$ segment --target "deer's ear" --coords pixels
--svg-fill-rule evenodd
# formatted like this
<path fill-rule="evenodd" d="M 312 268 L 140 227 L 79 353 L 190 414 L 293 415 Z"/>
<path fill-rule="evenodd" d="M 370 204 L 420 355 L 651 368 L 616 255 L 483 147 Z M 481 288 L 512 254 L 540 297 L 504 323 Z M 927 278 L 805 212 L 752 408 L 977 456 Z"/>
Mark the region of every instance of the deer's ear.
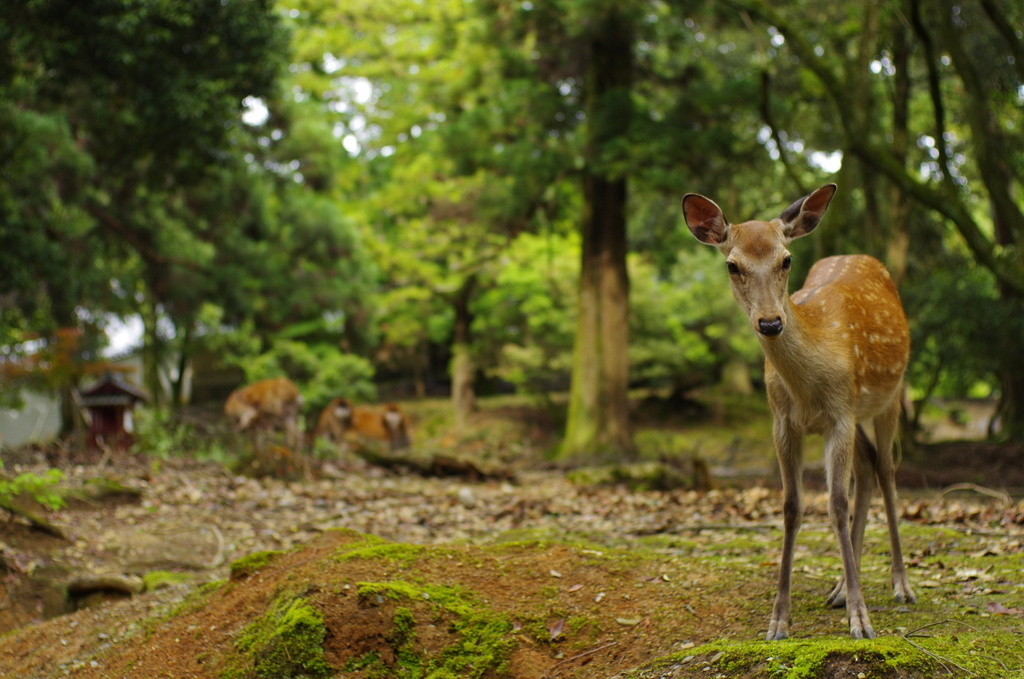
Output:
<path fill-rule="evenodd" d="M 795 202 L 784 211 L 780 217 L 782 223 L 785 236 L 790 240 L 807 235 L 817 227 L 824 215 L 837 189 L 836 184 L 827 184 Z"/>
<path fill-rule="evenodd" d="M 729 225 L 718 205 L 709 199 L 701 195 L 692 193 L 684 196 L 682 203 L 682 209 L 687 227 L 700 242 L 711 245 L 720 245 L 725 242 L 728 234 Z"/>

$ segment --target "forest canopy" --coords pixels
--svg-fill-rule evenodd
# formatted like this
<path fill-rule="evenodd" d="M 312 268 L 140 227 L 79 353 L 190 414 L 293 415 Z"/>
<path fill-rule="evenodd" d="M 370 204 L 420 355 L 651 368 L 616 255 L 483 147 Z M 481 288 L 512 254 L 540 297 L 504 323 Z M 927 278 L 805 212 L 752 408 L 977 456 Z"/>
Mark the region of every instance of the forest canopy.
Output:
<path fill-rule="evenodd" d="M 1024 109 L 1024 7 L 1007 0 L 871 0 L 852 6 L 809 0 L 781 5 L 764 1 L 567 0 L 557 3 L 510 0 L 259 0 L 177 3 L 148 0 L 9 0 L 0 18 L 0 360 L 6 400 L 27 380 L 63 389 L 82 380 L 101 359 L 109 328 L 129 318 L 141 321 L 146 385 L 162 407 L 177 405 L 186 366 L 202 353 L 248 369 L 250 378 L 290 371 L 319 403 L 342 384 L 361 395 L 451 393 L 456 409 L 469 409 L 480 391 L 570 392 L 568 447 L 632 455 L 624 397 L 628 388 L 651 387 L 678 394 L 724 380 L 741 389 L 760 381 L 760 349 L 726 291 L 725 267 L 684 229 L 678 202 L 687 191 L 714 196 L 732 220 L 775 218 L 784 207 L 828 181 L 840 187 L 825 223 L 813 236 L 793 244 L 795 285 L 817 257 L 861 251 L 884 260 L 898 283 L 914 334 L 908 383 L 913 396 L 998 396 L 1001 437 L 1024 438 Z"/>

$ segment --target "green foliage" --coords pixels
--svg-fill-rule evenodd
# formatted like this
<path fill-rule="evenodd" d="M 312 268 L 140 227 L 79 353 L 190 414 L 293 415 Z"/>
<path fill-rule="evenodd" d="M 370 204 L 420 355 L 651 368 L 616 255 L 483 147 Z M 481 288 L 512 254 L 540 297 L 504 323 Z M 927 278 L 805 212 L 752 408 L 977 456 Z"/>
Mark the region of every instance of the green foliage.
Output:
<path fill-rule="evenodd" d="M 552 386 L 566 383 L 570 367 L 577 300 L 576 288 L 579 274 L 579 237 L 575 234 L 564 236 L 552 234 L 541 236 L 522 234 L 503 254 L 503 266 L 492 287 L 481 294 L 474 303 L 473 333 L 477 339 L 477 352 L 482 358 L 483 367 L 492 374 L 513 384 L 522 392 L 541 393 Z"/>
<path fill-rule="evenodd" d="M 35 329 L 56 323 L 54 318 L 66 317 L 83 295 L 95 294 L 90 288 L 102 283 L 102 269 L 92 266 L 97 244 L 86 239 L 92 224 L 74 196 L 61 192 L 63 182 L 79 183 L 87 180 L 95 169 L 91 157 L 74 143 L 73 132 L 65 116 L 57 112 L 41 112 L 18 106 L 16 96 L 0 96 L 0 156 L 5 160 L 0 166 L 0 222 L 5 226 L 0 232 L 0 290 L 15 295 L 12 305 L 4 305 L 5 321 L 0 332 L 0 341 L 10 341 L 4 335 L 12 328 L 24 323 Z M 65 247 L 68 242 L 82 247 Z"/>
<path fill-rule="evenodd" d="M 1001 302 L 991 275 L 966 261 L 953 257 L 944 257 L 942 264 L 929 268 L 927 277 L 914 277 L 904 290 L 903 298 L 911 321 L 913 358 L 910 369 L 910 381 L 915 387 L 915 398 L 963 396 L 980 384 L 987 384 L 989 393 L 998 388 L 998 373 L 1010 346 L 1024 336 L 1024 329 L 1018 316 L 1003 317 L 997 327 L 992 327 L 991 319 L 1001 316 Z"/>
<path fill-rule="evenodd" d="M 238 358 L 236 363 L 245 371 L 248 382 L 285 375 L 297 383 L 304 398 L 307 408 L 320 410 L 334 397 L 343 396 L 358 402 L 372 400 L 377 395 L 372 379 L 374 372 L 372 364 L 362 357 L 342 352 L 335 346 L 324 344 L 311 344 L 289 340 L 278 340 L 273 343 L 269 351 L 248 359 Z"/>
<path fill-rule="evenodd" d="M 41 475 L 33 473 L 24 473 L 10 479 L 0 477 L 0 502 L 7 503 L 22 494 L 26 494 L 42 505 L 52 510 L 58 510 L 65 506 L 65 499 L 59 486 L 65 476 L 59 469 L 49 469 Z"/>
<path fill-rule="evenodd" d="M 723 364 L 735 357 L 754 365 L 760 361 L 760 349 L 732 299 L 722 291 L 727 284 L 719 256 L 710 248 L 692 247 L 682 250 L 664 275 L 659 275 L 648 258 L 637 255 L 629 258 L 631 287 L 630 356 L 632 381 L 687 388 L 716 380 Z M 492 286 L 475 301 L 474 333 L 482 363 L 490 373 L 509 382 L 525 393 L 536 393 L 567 383 L 575 328 L 579 258 L 579 236 L 538 236 L 523 234 L 504 253 L 504 265 Z"/>
<path fill-rule="evenodd" d="M 631 259 L 631 337 L 630 356 L 632 377 L 650 384 L 667 384 L 682 391 L 700 384 L 714 383 L 719 376 L 723 365 L 735 357 L 753 366 L 760 361 L 760 347 L 730 295 L 724 293 L 727 283 L 719 254 L 710 248 L 693 247 L 680 251 L 678 258 L 665 277 L 659 276 L 648 261 L 637 257 Z"/>
<path fill-rule="evenodd" d="M 833 173 L 842 188 L 822 230 L 793 246 L 797 280 L 817 256 L 862 250 L 889 259 L 903 288 L 915 334 L 910 379 L 918 394 L 956 395 L 983 385 L 1012 398 L 1024 378 L 1020 354 L 1024 163 L 1020 99 L 1020 38 L 1007 28 L 1021 24 L 1021 9 L 1012 3 L 965 4 L 945 13 L 925 3 L 913 17 L 886 3 L 849 7 L 809 0 L 788 4 L 735 0 L 734 6 L 630 0 L 612 8 L 631 29 L 633 76 L 626 92 L 614 92 L 605 117 L 585 109 L 598 83 L 588 78 L 587 46 L 612 5 L 587 1 L 544 3 L 393 0 L 351 2 L 341 14 L 331 0 L 188 4 L 126 0 L 10 0 L 0 19 L 0 352 L 65 326 L 83 329 L 91 352 L 106 314 L 145 318 L 146 384 L 156 397 L 157 368 L 175 355 L 225 351 L 254 375 L 288 374 L 299 382 L 311 408 L 337 395 L 370 400 L 374 372 L 436 383 L 448 365 L 459 301 L 467 296 L 473 313 L 472 356 L 478 369 L 533 394 L 567 386 L 580 282 L 578 224 L 585 211 L 581 175 L 596 171 L 629 181 L 631 381 L 680 389 L 719 378 L 724 364 L 758 363 L 755 341 L 734 313 L 712 251 L 696 245 L 680 222 L 679 195 L 694 190 L 719 199 L 730 219 L 767 218 Z M 146 446 L 165 454 L 186 444 L 187 433 L 143 423 Z M 602 128 L 610 134 L 597 152 L 585 151 L 586 139 Z M 242 103 L 267 107 L 266 119 L 242 118 Z"/>
<path fill-rule="evenodd" d="M 148 457 L 163 460 L 176 457 L 191 456 L 197 459 L 225 463 L 231 458 L 221 442 L 196 429 L 192 424 L 180 421 L 166 409 L 143 407 L 133 410 L 133 420 L 135 428 L 133 450 Z"/>

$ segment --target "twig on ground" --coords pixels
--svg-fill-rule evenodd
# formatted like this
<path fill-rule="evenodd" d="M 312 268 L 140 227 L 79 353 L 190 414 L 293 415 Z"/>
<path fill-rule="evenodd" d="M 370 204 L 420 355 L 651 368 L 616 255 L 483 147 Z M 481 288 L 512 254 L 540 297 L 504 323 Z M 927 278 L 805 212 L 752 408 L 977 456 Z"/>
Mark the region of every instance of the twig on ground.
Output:
<path fill-rule="evenodd" d="M 902 635 L 902 636 L 906 637 L 915 635 L 916 632 L 933 627 L 946 624 L 957 624 L 968 628 L 974 631 L 980 631 L 975 627 L 964 622 L 950 619 L 942 620 L 922 625 L 911 630 Z"/>
<path fill-rule="evenodd" d="M 559 667 L 569 663 L 589 656 L 611 647 L 617 645 L 618 641 L 612 641 L 602 645 L 588 650 L 566 659 L 560 661 L 551 667 L 549 671 L 542 676 L 541 679 L 552 679 L 554 676 L 553 672 Z"/>
<path fill-rule="evenodd" d="M 946 619 L 920 626 L 901 635 L 904 641 L 905 641 L 916 649 L 934 659 L 952 676 L 953 672 L 948 668 L 947 663 L 952 666 L 971 676 L 982 676 L 964 667 L 947 658 L 926 649 L 919 644 L 910 639 L 911 636 L 922 630 L 945 624 L 959 624 L 975 631 L 979 631 L 975 627 L 957 620 Z"/>
<path fill-rule="evenodd" d="M 998 499 L 1008 504 L 1012 504 L 1012 499 L 1010 495 L 1004 491 L 996 490 L 992 489 L 972 483 L 959 483 L 948 486 L 940 492 L 940 497 L 944 497 L 949 493 L 964 490 L 971 491 Z"/>
<path fill-rule="evenodd" d="M 225 557 L 225 541 L 222 533 L 216 524 L 211 523 L 207 526 L 203 527 L 207 530 L 211 531 L 214 535 L 217 542 L 217 552 L 208 567 L 210 569 L 215 569 L 224 563 Z"/>

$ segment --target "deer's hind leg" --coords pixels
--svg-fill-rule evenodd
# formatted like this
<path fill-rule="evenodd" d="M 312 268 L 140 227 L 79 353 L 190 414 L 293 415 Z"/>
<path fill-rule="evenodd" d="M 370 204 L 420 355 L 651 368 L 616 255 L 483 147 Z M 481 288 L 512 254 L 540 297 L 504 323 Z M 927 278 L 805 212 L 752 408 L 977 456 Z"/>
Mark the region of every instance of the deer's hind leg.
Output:
<path fill-rule="evenodd" d="M 910 586 L 902 554 L 901 544 L 898 528 L 898 512 L 895 481 L 895 462 L 893 458 L 893 445 L 899 420 L 900 408 L 900 398 L 894 398 L 889 410 L 874 419 L 877 453 L 875 470 L 885 507 L 891 550 L 891 574 L 895 600 L 900 603 L 916 603 L 917 598 Z"/>
<path fill-rule="evenodd" d="M 857 571 L 860 570 L 866 524 L 875 482 L 876 459 L 877 455 L 874 446 L 868 438 L 862 427 L 858 425 L 856 429 L 853 472 L 854 501 L 851 516 L 851 536 Z M 840 608 L 846 605 L 845 577 L 841 576 L 827 597 L 826 602 L 830 607 Z"/>

